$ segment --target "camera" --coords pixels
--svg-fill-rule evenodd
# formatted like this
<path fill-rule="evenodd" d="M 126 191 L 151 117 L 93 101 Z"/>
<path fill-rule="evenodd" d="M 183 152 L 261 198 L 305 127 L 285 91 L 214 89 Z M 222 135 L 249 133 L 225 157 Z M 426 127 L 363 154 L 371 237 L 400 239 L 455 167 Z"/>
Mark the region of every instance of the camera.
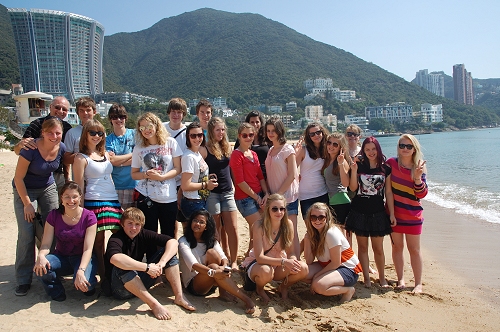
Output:
<path fill-rule="evenodd" d="M 224 272 L 227 273 L 231 272 L 231 267 L 227 266 L 224 267 Z"/>
<path fill-rule="evenodd" d="M 209 180 L 213 180 L 217 181 L 217 175 L 213 173 L 209 175 Z"/>
<path fill-rule="evenodd" d="M 146 197 L 141 201 L 139 203 L 144 204 L 148 207 L 146 208 L 151 208 L 153 205 L 153 201 L 148 197 Z"/>

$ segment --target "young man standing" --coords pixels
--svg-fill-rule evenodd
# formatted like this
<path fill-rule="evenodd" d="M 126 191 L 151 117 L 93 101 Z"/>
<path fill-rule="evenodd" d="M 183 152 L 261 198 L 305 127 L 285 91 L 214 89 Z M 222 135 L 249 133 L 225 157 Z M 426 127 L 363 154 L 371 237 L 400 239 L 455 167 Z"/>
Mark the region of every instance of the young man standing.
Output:
<path fill-rule="evenodd" d="M 42 125 L 47 117 L 43 117 L 33 120 L 26 130 L 20 142 L 14 146 L 14 151 L 18 156 L 22 148 L 23 149 L 37 149 L 35 139 L 40 138 Z M 67 116 L 70 106 L 69 102 L 64 96 L 59 96 L 54 98 L 49 108 L 50 111 L 49 116 L 56 117 L 62 120 Z M 64 168 L 62 162 L 60 166 L 53 174 L 58 190 L 64 185 L 65 181 Z M 63 131 L 62 140 L 64 140 L 66 133 L 73 128 L 68 122 L 62 121 L 63 127 Z"/>
<path fill-rule="evenodd" d="M 199 120 L 199 122 L 202 128 L 206 139 L 208 139 L 207 129 L 208 127 L 208 123 L 212 116 L 212 105 L 209 101 L 205 99 L 201 99 L 197 105 L 196 108 L 196 114 Z"/>
<path fill-rule="evenodd" d="M 176 255 L 178 250 L 178 242 L 169 236 L 144 229 L 145 219 L 144 214 L 139 209 L 132 207 L 124 211 L 121 220 L 121 229 L 110 237 L 107 247 L 106 256 L 106 278 L 111 284 L 111 294 L 118 299 L 127 299 L 136 296 L 146 303 L 151 309 L 156 318 L 162 320 L 170 319 L 171 315 L 166 308 L 162 305 L 149 293 L 148 289 L 161 281 L 160 277 L 162 272 L 170 283 L 175 297 L 174 303 L 190 311 L 196 310 L 194 306 L 184 297 L 181 284 L 178 259 Z M 162 248 L 146 263 L 142 262 L 145 252 L 152 248 Z"/>

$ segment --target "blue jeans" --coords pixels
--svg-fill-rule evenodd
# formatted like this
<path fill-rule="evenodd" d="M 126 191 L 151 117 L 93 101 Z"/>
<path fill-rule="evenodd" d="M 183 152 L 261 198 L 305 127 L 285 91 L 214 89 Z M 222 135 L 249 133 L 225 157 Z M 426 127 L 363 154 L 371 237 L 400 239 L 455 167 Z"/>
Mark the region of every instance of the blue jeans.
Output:
<path fill-rule="evenodd" d="M 47 273 L 41 277 L 38 277 L 42 284 L 47 294 L 53 299 L 65 294 L 65 289 L 58 277 L 62 276 L 73 275 L 73 280 L 74 280 L 78 271 L 82 256 L 80 255 L 76 255 L 68 256 L 56 254 L 48 254 L 46 257 L 50 264 L 50 269 L 47 269 Z M 87 280 L 91 285 L 87 287 L 89 291 L 95 288 L 96 283 L 97 285 L 96 273 L 97 269 L 96 258 L 93 254 L 86 268 L 84 274 Z"/>
<path fill-rule="evenodd" d="M 137 276 L 139 276 L 146 289 L 148 289 L 157 283 L 157 278 L 151 278 L 151 276 L 145 272 L 142 271 L 138 272 L 134 270 L 124 270 L 119 268 L 115 266 L 112 266 L 111 284 L 112 294 L 115 298 L 122 300 L 129 299 L 135 297 L 135 295 L 131 293 L 125 288 L 124 284 L 131 281 Z M 156 252 L 150 260 L 148 260 L 148 263 L 158 263 L 164 253 L 165 249 L 166 248 L 162 248 Z M 179 260 L 175 254 L 167 263 L 164 269 L 166 269 L 179 264 Z"/>
<path fill-rule="evenodd" d="M 236 200 L 236 205 L 239 211 L 244 218 L 245 218 L 255 213 L 259 212 L 259 206 L 257 202 L 251 197 L 247 197 L 247 198 Z"/>
<path fill-rule="evenodd" d="M 33 270 L 35 262 L 35 234 L 41 242 L 41 235 L 43 235 L 43 226 L 47 216 L 50 211 L 57 208 L 59 204 L 57 191 L 55 182 L 47 187 L 38 189 L 27 189 L 27 193 L 35 211 L 39 210 L 42 218 L 42 224 L 39 224 L 36 220 L 32 223 L 28 222 L 24 217 L 24 205 L 15 187 L 13 189 L 14 201 L 14 210 L 18 227 L 18 234 L 16 250 L 15 272 L 16 276 L 16 281 L 18 285 L 31 284 L 33 275 Z"/>
<path fill-rule="evenodd" d="M 182 197 L 181 204 L 181 211 L 183 215 L 184 215 L 186 219 L 189 219 L 192 213 L 201 210 L 206 209 L 206 200 L 199 199 L 195 200 L 188 199 L 184 197 Z"/>

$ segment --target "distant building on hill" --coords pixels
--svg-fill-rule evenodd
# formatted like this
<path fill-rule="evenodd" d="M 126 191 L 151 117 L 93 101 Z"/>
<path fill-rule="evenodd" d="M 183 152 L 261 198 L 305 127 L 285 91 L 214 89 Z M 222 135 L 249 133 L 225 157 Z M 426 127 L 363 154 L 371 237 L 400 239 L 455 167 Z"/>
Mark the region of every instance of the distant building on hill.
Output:
<path fill-rule="evenodd" d="M 304 98 L 304 100 L 309 101 L 313 99 L 317 96 L 321 96 L 323 98 L 332 99 L 336 99 L 343 102 L 347 102 L 356 99 L 355 90 L 342 90 L 333 87 L 333 82 L 331 78 L 317 78 L 315 79 L 309 79 L 304 82 L 304 86 L 308 92 Z"/>
<path fill-rule="evenodd" d="M 345 116 L 344 120 L 346 125 L 354 124 L 358 126 L 362 129 L 365 130 L 367 129 L 369 124 L 369 120 L 365 117 L 363 116 L 349 115 L 345 115 Z"/>
<path fill-rule="evenodd" d="M 444 87 L 444 77 L 442 74 L 434 73 L 429 74 L 427 69 L 422 69 L 424 70 L 420 70 L 416 73 L 415 82 L 416 84 L 437 95 L 443 97 L 445 96 Z"/>
<path fill-rule="evenodd" d="M 73 102 L 79 97 L 92 95 L 103 92 L 102 67 L 102 62 L 104 35 L 104 28 L 99 22 L 87 17 L 71 13 L 51 10 L 33 9 L 29 11 L 25 9 L 8 8 L 14 35 L 18 58 L 21 82 L 26 91 L 38 91 L 56 96 L 64 96 Z"/>
<path fill-rule="evenodd" d="M 381 118 L 385 119 L 392 124 L 396 122 L 405 122 L 413 120 L 413 109 L 412 105 L 408 105 L 402 102 L 398 102 L 390 105 L 365 107 L 365 115 L 368 120 L 375 118 Z"/>
<path fill-rule="evenodd" d="M 443 115 L 442 104 L 434 105 L 427 103 L 425 103 L 421 105 L 420 115 L 422 119 L 423 122 L 428 123 L 432 123 L 443 122 Z"/>
<path fill-rule="evenodd" d="M 268 108 L 269 112 L 274 113 L 281 113 L 282 111 L 282 106 L 276 105 L 272 105 L 274 106 L 268 106 Z"/>
<path fill-rule="evenodd" d="M 290 102 L 286 103 L 285 108 L 287 112 L 294 111 L 296 108 L 297 110 L 297 103 L 292 101 L 293 102 Z"/>
<path fill-rule="evenodd" d="M 153 97 L 145 96 L 133 93 L 127 92 L 106 92 L 97 94 L 91 96 L 97 103 L 103 102 L 108 103 L 118 102 L 117 103 L 125 104 L 133 102 L 137 102 L 141 104 L 146 103 L 154 103 L 158 102 L 158 99 Z"/>
<path fill-rule="evenodd" d="M 321 105 L 311 105 L 305 107 L 305 117 L 306 119 L 319 121 L 320 118 L 323 117 L 323 106 Z"/>
<path fill-rule="evenodd" d="M 474 103 L 473 82 L 471 73 L 466 71 L 464 64 L 457 64 L 453 66 L 454 99 L 461 103 L 469 105 L 473 105 Z"/>

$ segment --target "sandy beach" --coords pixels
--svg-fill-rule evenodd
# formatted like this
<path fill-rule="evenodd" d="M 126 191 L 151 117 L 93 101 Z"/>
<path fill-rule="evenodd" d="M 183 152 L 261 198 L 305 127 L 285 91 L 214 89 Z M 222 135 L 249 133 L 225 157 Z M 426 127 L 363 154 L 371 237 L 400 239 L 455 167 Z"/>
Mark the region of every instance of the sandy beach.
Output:
<path fill-rule="evenodd" d="M 311 294 L 308 285 L 300 283 L 291 289 L 288 300 L 283 302 L 274 289 L 278 284 L 267 286 L 273 298 L 267 307 L 261 304 L 255 293 L 250 294 L 258 307 L 253 315 L 245 315 L 243 303 L 233 304 L 217 300 L 218 292 L 206 298 L 186 295 L 198 309 L 191 314 L 173 304 L 173 294 L 168 284 L 157 285 L 151 292 L 174 315 L 171 321 L 157 321 L 140 300 L 119 301 L 112 298 L 94 296 L 89 298 L 74 289 L 70 280 L 66 280 L 67 300 L 63 302 L 51 302 L 39 282 L 35 278 L 27 297 L 18 297 L 14 295 L 15 282 L 14 269 L 17 228 L 13 208 L 11 183 L 18 157 L 11 151 L 2 151 L 0 155 L 0 223 L 1 227 L 0 240 L 2 251 L 0 258 L 0 330 L 5 331 L 56 331 L 70 329 L 76 331 L 128 331 L 165 329 L 191 331 L 284 330 L 315 331 L 498 331 L 500 323 L 500 225 L 483 222 L 439 207 L 428 201 L 424 201 L 425 219 L 422 241 L 424 260 L 424 294 L 412 295 L 413 278 L 407 253 L 405 271 L 407 290 L 397 291 L 392 288 L 384 289 L 374 286 L 370 289 L 364 288 L 360 281 L 356 286 L 356 292 L 351 302 L 339 304 L 338 297 L 325 297 Z M 390 237 L 385 237 L 386 275 L 391 282 L 397 278 L 392 263 L 390 247 Z M 247 223 L 239 216 L 240 256 L 248 240 Z M 299 236 L 303 238 L 305 227 L 300 218 L 299 223 Z M 232 277 L 242 286 L 242 277 L 236 272 Z"/>

